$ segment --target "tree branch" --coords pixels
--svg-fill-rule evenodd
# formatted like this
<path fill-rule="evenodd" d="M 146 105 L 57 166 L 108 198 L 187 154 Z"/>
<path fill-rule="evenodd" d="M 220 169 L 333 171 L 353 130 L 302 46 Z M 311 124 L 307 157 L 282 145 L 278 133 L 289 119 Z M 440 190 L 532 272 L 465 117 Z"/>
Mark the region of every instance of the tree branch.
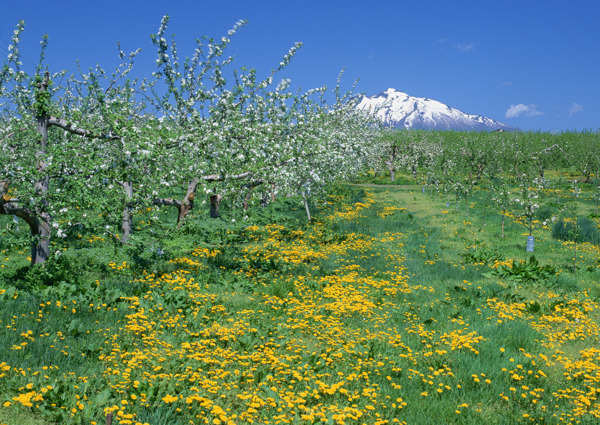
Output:
<path fill-rule="evenodd" d="M 551 146 L 546 148 L 539 152 L 539 154 L 547 154 L 551 152 L 554 148 L 558 148 L 566 156 L 568 156 L 558 144 L 555 144 Z"/>
<path fill-rule="evenodd" d="M 182 201 L 176 199 L 170 198 L 156 198 L 152 200 L 153 205 L 158 206 L 174 206 L 178 208 L 179 208 L 183 205 Z"/>
<path fill-rule="evenodd" d="M 4 142 L 15 134 L 15 132 L 11 132 L 13 133 L 8 134 L 5 138 L 0 141 L 0 143 L 3 143 Z"/>
<path fill-rule="evenodd" d="M 219 181 L 223 181 L 227 179 L 232 179 L 236 180 L 245 178 L 251 175 L 253 173 L 249 171 L 243 173 L 235 175 L 225 175 L 225 176 L 217 174 L 207 175 L 201 177 L 202 180 L 210 182 Z"/>
<path fill-rule="evenodd" d="M 60 128 L 73 134 L 91 138 L 105 139 L 112 140 L 117 140 L 122 138 L 116 135 L 98 133 L 94 133 L 88 130 L 83 129 L 76 126 L 63 119 L 54 116 L 50 116 L 48 120 L 48 125 L 55 126 Z"/>
<path fill-rule="evenodd" d="M 22 207 L 15 203 L 19 200 L 12 199 L 7 202 L 0 198 L 0 215 L 13 215 L 22 219 L 29 225 L 31 229 L 36 229 L 38 224 L 38 220 L 34 212 L 27 208 Z"/>

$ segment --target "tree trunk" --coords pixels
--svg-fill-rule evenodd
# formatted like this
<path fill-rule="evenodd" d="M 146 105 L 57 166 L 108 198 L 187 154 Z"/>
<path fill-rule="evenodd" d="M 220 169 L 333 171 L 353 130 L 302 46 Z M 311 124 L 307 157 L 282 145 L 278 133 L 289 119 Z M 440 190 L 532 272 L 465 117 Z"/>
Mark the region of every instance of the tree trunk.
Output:
<path fill-rule="evenodd" d="M 394 148 L 388 162 L 387 163 L 388 169 L 390 173 L 390 178 L 393 183 L 395 180 L 395 169 L 394 164 L 396 152 Z"/>
<path fill-rule="evenodd" d="M 249 202 L 252 197 L 252 190 L 257 187 L 265 183 L 261 180 L 257 180 L 242 186 L 247 189 L 246 195 L 244 196 L 244 200 L 242 203 L 244 211 L 247 211 L 249 207 Z M 275 200 L 275 185 L 271 183 L 271 201 L 274 202 Z M 261 206 L 266 206 L 266 192 L 265 192 L 261 201 Z"/>
<path fill-rule="evenodd" d="M 37 202 L 34 209 L 25 208 L 19 204 L 19 199 L 11 199 L 8 194 L 9 182 L 5 181 L 0 182 L 0 215 L 13 215 L 26 221 L 30 228 L 31 236 L 31 265 L 44 263 L 50 257 L 50 240 L 52 223 L 53 219 L 48 210 L 49 177 L 47 173 L 47 166 L 46 162 L 48 140 L 49 118 L 46 112 L 48 105 L 42 102 L 47 100 L 44 94 L 49 84 L 49 75 L 47 72 L 44 79 L 37 87 L 36 97 L 41 103 L 35 117 L 36 123 L 36 130 L 40 137 L 36 154 L 36 170 L 40 178 L 33 183 Z"/>
<path fill-rule="evenodd" d="M 243 206 L 244 211 L 247 211 L 249 207 L 249 202 L 252 196 L 252 188 L 250 188 L 244 197 Z"/>
<path fill-rule="evenodd" d="M 36 220 L 38 225 L 34 228 L 30 227 L 33 240 L 32 238 L 31 259 L 31 265 L 44 263 L 50 257 L 50 247 L 51 227 L 50 223 L 52 219 L 49 213 L 43 212 L 40 220 Z"/>
<path fill-rule="evenodd" d="M 124 209 L 123 209 L 121 230 L 123 234 L 122 237 L 122 242 L 125 243 L 127 242 L 132 232 L 133 226 L 133 207 L 132 203 L 133 193 L 133 182 L 122 182 L 121 184 L 125 192 L 126 198 Z"/>
<path fill-rule="evenodd" d="M 29 225 L 31 236 L 31 265 L 44 263 L 49 257 L 50 253 L 50 238 L 52 217 L 48 213 L 43 212 L 39 215 L 28 209 L 21 207 L 13 202 L 5 202 L 0 198 L 0 215 L 11 215 L 23 219 Z"/>
<path fill-rule="evenodd" d="M 392 152 L 390 155 L 389 162 L 387 163 L 390 174 L 390 178 L 393 183 L 395 180 L 395 169 L 394 165 L 395 159 L 397 153 L 397 149 L 395 145 L 394 147 L 393 145 Z"/>
<path fill-rule="evenodd" d="M 214 195 L 210 195 L 210 217 L 213 218 L 218 218 L 219 216 L 219 209 L 220 203 L 222 199 L 222 195 L 218 194 Z"/>
<path fill-rule="evenodd" d="M 193 208 L 194 204 L 194 200 L 196 195 L 196 190 L 198 182 L 198 179 L 195 179 L 189 183 L 185 197 L 184 197 L 180 206 L 178 206 L 179 214 L 178 212 L 177 224 L 178 228 L 184 223 L 185 219 L 189 213 Z"/>
<path fill-rule="evenodd" d="M 177 216 L 177 227 L 180 228 L 183 224 L 189 212 L 193 209 L 195 196 L 196 196 L 196 190 L 199 179 L 195 179 L 188 184 L 188 188 L 185 196 L 181 201 L 173 198 L 169 198 L 153 199 L 153 205 L 158 206 L 172 206 L 176 207 L 178 211 Z"/>
<path fill-rule="evenodd" d="M 302 193 L 305 207 L 308 219 L 308 221 L 311 221 L 311 216 L 309 206 L 307 200 L 306 194 L 304 190 Z"/>
<path fill-rule="evenodd" d="M 477 180 L 480 181 L 483 175 L 483 171 L 485 167 L 485 164 L 482 164 L 477 166 Z"/>
<path fill-rule="evenodd" d="M 187 216 L 193 207 L 193 198 L 188 201 L 189 202 L 185 202 L 178 208 L 177 227 L 179 229 L 184 222 Z M 194 194 L 191 195 L 195 196 Z"/>
<path fill-rule="evenodd" d="M 48 207 L 47 195 L 49 191 L 49 177 L 47 173 L 47 165 L 45 161 L 47 153 L 49 122 L 49 117 L 44 111 L 38 116 L 36 116 L 36 130 L 41 136 L 39 143 L 39 147 L 36 153 L 36 167 L 41 179 L 34 182 L 34 188 L 37 196 L 40 201 L 38 205 L 39 210 L 33 212 L 31 219 L 28 222 L 30 226 L 32 236 L 31 257 L 31 265 L 43 263 L 50 257 L 50 240 L 52 217 L 47 211 Z M 44 80 L 40 85 L 38 89 L 40 93 L 45 92 L 49 84 L 49 75 L 47 72 Z"/>
<path fill-rule="evenodd" d="M 268 195 L 268 193 L 263 191 L 260 203 L 261 207 L 267 207 L 269 202 Z"/>

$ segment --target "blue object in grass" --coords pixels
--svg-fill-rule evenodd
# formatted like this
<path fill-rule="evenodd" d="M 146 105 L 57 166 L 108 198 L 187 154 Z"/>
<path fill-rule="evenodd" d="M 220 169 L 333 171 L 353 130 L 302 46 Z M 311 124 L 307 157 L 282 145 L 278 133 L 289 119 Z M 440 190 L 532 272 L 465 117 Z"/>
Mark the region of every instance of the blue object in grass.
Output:
<path fill-rule="evenodd" d="M 534 238 L 533 236 L 529 236 L 528 235 L 527 240 L 526 252 L 534 252 Z"/>

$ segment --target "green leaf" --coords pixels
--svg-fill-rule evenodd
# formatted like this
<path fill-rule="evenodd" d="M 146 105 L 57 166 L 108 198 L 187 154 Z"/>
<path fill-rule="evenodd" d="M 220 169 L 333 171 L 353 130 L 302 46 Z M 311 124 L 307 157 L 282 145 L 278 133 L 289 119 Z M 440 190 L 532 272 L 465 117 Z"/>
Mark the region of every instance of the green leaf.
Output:
<path fill-rule="evenodd" d="M 110 398 L 111 394 L 109 390 L 105 389 L 95 397 L 93 402 L 95 407 L 100 407 L 106 404 Z"/>

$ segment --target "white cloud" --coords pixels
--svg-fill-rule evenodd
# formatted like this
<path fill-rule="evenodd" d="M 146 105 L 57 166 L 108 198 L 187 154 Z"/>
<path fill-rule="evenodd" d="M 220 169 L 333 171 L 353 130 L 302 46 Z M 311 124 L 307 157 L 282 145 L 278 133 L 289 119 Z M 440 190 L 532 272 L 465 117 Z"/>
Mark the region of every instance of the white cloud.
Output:
<path fill-rule="evenodd" d="M 522 115 L 529 117 L 535 116 L 544 114 L 538 110 L 537 111 L 537 106 L 532 104 L 527 105 L 523 104 L 512 105 L 512 103 L 510 107 L 505 114 L 505 118 L 516 118 Z"/>
<path fill-rule="evenodd" d="M 499 85 L 504 86 L 510 86 L 514 83 L 511 81 L 504 81 Z"/>
<path fill-rule="evenodd" d="M 471 43 L 473 42 L 469 43 L 462 43 L 454 44 L 453 47 L 458 50 L 462 52 L 467 52 L 471 51 L 475 49 L 475 43 Z"/>
<path fill-rule="evenodd" d="M 568 112 L 568 116 L 570 117 L 579 112 L 583 111 L 583 105 L 573 102 L 573 103 L 569 109 Z"/>

